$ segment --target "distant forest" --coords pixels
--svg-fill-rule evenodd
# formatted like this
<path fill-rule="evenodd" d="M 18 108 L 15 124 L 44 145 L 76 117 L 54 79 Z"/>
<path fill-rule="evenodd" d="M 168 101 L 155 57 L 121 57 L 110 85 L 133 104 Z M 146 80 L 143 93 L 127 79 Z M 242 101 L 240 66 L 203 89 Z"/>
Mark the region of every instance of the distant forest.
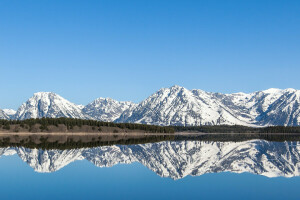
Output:
<path fill-rule="evenodd" d="M 140 124 L 128 123 L 122 123 L 104 122 L 93 120 L 76 119 L 70 118 L 40 118 L 38 119 L 15 120 L 0 120 L 0 129 L 11 130 L 12 125 L 19 125 L 21 129 L 26 129 L 30 132 L 32 132 L 34 126 L 39 125 L 40 131 L 48 131 L 49 126 L 54 126 L 58 127 L 60 125 L 65 125 L 68 131 L 72 130 L 75 127 L 90 126 L 95 130 L 100 132 L 102 131 L 101 127 L 110 127 L 115 128 L 132 130 L 143 131 L 150 133 L 174 133 L 174 129 L 171 127 L 167 127 L 151 125 Z M 117 130 L 113 130 L 116 132 L 117 134 Z M 18 132 L 13 130 L 11 131 Z"/>
<path fill-rule="evenodd" d="M 185 127 L 181 126 L 172 126 L 172 127 L 175 131 L 176 132 L 192 132 L 211 133 L 300 133 L 300 127 L 298 126 L 273 126 L 256 128 L 236 125 L 231 126 L 227 125 L 216 125 L 212 126 L 189 126 Z"/>
<path fill-rule="evenodd" d="M 93 120 L 89 120 L 68 118 L 40 118 L 38 119 L 14 120 L 0 120 L 0 130 L 9 130 L 13 132 L 18 132 L 18 130 L 11 130 L 11 126 L 18 125 L 20 128 L 25 129 L 31 133 L 34 126 L 39 125 L 39 131 L 48 131 L 49 126 L 54 126 L 65 125 L 67 130 L 71 130 L 75 127 L 90 126 L 97 131 L 101 132 L 101 127 L 115 127 L 120 129 L 124 129 L 142 131 L 150 133 L 163 133 L 186 132 L 215 133 L 300 133 L 300 126 L 274 126 L 258 128 L 242 126 L 234 125 L 233 126 L 227 125 L 201 126 L 161 126 L 140 124 L 130 123 L 121 123 L 105 122 Z"/>

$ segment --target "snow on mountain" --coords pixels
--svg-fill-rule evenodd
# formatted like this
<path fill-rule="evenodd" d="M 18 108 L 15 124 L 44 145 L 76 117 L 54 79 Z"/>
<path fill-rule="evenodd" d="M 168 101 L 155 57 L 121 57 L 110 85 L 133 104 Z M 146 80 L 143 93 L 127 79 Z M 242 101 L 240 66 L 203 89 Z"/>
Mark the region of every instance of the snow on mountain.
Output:
<path fill-rule="evenodd" d="M 11 117 L 16 114 L 16 111 L 12 109 L 3 109 L 3 110 L 6 114 L 7 116 Z"/>
<path fill-rule="evenodd" d="M 174 86 L 170 88 L 164 88 L 155 93 L 145 100 L 140 103 L 127 117 L 124 113 L 118 121 L 162 125 L 181 125 L 185 126 L 202 125 L 234 124 L 247 125 L 251 123 L 251 117 L 241 115 L 239 116 L 228 107 L 220 101 L 222 94 L 220 97 L 213 93 L 209 93 L 201 90 L 188 90 L 179 86 Z"/>
<path fill-rule="evenodd" d="M 81 105 L 77 105 L 78 108 L 82 110 L 85 106 L 80 104 Z"/>
<path fill-rule="evenodd" d="M 54 93 L 50 92 L 38 92 L 40 93 L 35 93 L 28 101 L 21 105 L 14 116 L 15 119 L 19 119 L 38 118 L 46 117 L 55 118 L 62 117 L 79 118 L 83 118 L 83 119 L 87 118 L 82 112 L 80 108 L 76 104 L 72 103 L 58 95 Z"/>
<path fill-rule="evenodd" d="M 89 119 L 108 121 L 138 123 L 160 125 L 181 125 L 185 126 L 206 125 L 234 125 L 257 126 L 283 125 L 288 126 L 300 126 L 300 91 L 293 89 L 286 89 L 284 90 L 272 88 L 267 90 L 250 93 L 240 93 L 226 94 L 207 92 L 198 89 L 190 90 L 176 85 L 169 88 L 165 88 L 161 89 L 137 105 L 131 102 L 118 101 L 108 98 L 98 98 L 86 106 L 74 104 L 54 93 L 46 92 L 35 93 L 31 98 L 18 109 L 15 115 L 11 115 L 14 111 L 12 110 L 0 111 L 0 117 L 3 118 L 21 119 L 47 117 L 65 117 Z"/>
<path fill-rule="evenodd" d="M 83 108 L 82 111 L 87 115 L 94 119 L 101 121 L 113 121 L 120 117 L 123 112 L 132 110 L 136 105 L 134 103 L 126 101 L 117 101 L 110 98 L 98 98 Z"/>
<path fill-rule="evenodd" d="M 4 110 L 0 109 L 0 119 L 9 119 L 9 117 L 5 112 Z"/>
<path fill-rule="evenodd" d="M 276 99 L 275 97 L 272 102 L 258 118 L 260 124 L 267 125 L 274 125 L 295 126 L 299 126 L 300 124 L 300 91 L 299 91 L 292 89 L 285 89 L 287 90 L 282 90 L 282 95 L 279 96 L 277 92 L 275 95 L 278 95 Z"/>
<path fill-rule="evenodd" d="M 267 90 L 246 94 L 241 93 L 239 94 L 228 94 L 223 98 L 221 99 L 223 103 L 230 107 L 233 110 L 238 113 L 249 116 L 252 120 L 251 124 L 255 124 L 263 126 L 273 125 L 300 126 L 300 109 L 299 105 L 300 99 L 300 91 L 293 89 L 286 89 L 284 90 L 272 88 Z"/>
<path fill-rule="evenodd" d="M 207 92 L 200 90 L 188 90 L 179 86 L 174 86 L 169 88 L 164 88 L 155 93 L 139 104 L 129 113 L 123 113 L 120 118 L 115 121 L 120 122 L 125 122 L 140 123 L 162 125 L 181 125 L 185 126 L 204 125 L 223 125 L 221 124 L 232 125 L 261 126 L 272 125 L 277 125 L 300 126 L 300 109 L 299 105 L 300 99 L 300 91 L 292 89 L 281 90 L 279 89 L 272 89 L 248 94 L 242 93 L 224 94 Z"/>
<path fill-rule="evenodd" d="M 96 166 L 101 167 L 110 167 L 119 164 L 129 164 L 133 162 L 139 162 L 162 177 L 169 177 L 173 179 L 178 179 L 183 178 L 189 175 L 194 176 L 199 176 L 208 173 L 229 172 L 238 173 L 242 173 L 246 172 L 271 177 L 276 177 L 280 176 L 287 177 L 300 176 L 300 142 L 270 142 L 262 140 L 251 140 L 242 142 L 220 142 L 192 141 L 162 142 L 149 144 L 133 145 L 118 145 L 84 149 L 56 150 L 50 150 L 18 148 L 0 148 L 0 155 L 12 155 L 16 154 L 37 172 L 54 172 L 75 161 L 85 159 L 91 162 Z"/>

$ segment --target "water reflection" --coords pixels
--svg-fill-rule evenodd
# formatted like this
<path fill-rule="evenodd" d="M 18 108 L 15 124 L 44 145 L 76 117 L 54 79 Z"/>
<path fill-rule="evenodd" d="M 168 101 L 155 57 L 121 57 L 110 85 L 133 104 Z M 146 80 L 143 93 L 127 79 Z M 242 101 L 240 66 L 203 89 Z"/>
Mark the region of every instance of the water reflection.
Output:
<path fill-rule="evenodd" d="M 19 147 L 0 148 L 0 156 L 7 156 L 16 154 L 37 172 L 53 172 L 62 168 L 72 162 L 85 159 L 91 162 L 98 167 L 110 167 L 119 164 L 129 164 L 138 161 L 161 177 L 169 177 L 173 179 L 179 179 L 189 175 L 198 176 L 208 173 L 228 172 L 241 173 L 246 172 L 258 174 L 269 177 L 276 177 L 280 176 L 287 177 L 299 176 L 300 160 L 300 146 L 299 142 L 271 142 L 263 140 L 249 140 L 251 141 L 234 142 L 175 141 L 135 145 L 123 145 L 105 146 L 93 148 L 87 148 L 64 150 L 53 150 L 31 149 Z"/>

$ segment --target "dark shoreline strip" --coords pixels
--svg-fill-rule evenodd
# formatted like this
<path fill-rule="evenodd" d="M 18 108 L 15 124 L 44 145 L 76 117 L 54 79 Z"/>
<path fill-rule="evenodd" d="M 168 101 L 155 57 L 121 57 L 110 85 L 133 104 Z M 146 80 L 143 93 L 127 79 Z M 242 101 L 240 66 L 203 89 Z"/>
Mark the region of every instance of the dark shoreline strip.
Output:
<path fill-rule="evenodd" d="M 83 137 L 79 139 L 77 136 L 76 140 L 71 137 L 67 138 L 67 140 L 62 142 L 58 140 L 54 141 L 50 139 L 52 138 L 42 136 L 34 139 L 31 137 L 24 138 L 20 138 L 19 142 L 13 141 L 17 136 L 4 137 L 0 138 L 0 147 L 24 147 L 28 148 L 49 149 L 65 149 L 88 148 L 101 146 L 122 145 L 132 145 L 150 143 L 154 143 L 166 141 L 205 141 L 228 142 L 239 142 L 251 140 L 256 139 L 279 142 L 292 141 L 300 141 L 300 134 L 193 134 L 191 135 L 167 135 L 147 136 L 136 138 L 137 137 L 115 138 L 88 138 L 88 140 L 83 140 Z"/>

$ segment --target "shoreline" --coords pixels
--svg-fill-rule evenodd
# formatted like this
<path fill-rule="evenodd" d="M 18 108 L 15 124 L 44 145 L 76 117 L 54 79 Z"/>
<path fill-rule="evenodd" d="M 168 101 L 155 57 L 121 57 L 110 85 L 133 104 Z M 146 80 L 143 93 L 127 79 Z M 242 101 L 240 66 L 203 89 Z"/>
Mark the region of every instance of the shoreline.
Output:
<path fill-rule="evenodd" d="M 130 145 L 162 142 L 171 141 L 169 142 L 184 141 L 203 141 L 226 142 L 237 142 L 253 140 L 261 140 L 281 142 L 290 141 L 300 141 L 300 134 L 269 133 L 267 134 L 255 133 L 207 133 L 185 132 L 178 132 L 173 134 L 167 133 L 140 133 L 142 132 L 118 133 L 105 132 L 97 133 L 91 133 L 79 132 L 75 133 L 57 132 L 53 133 L 39 132 L 34 133 L 28 132 L 21 132 L 17 133 L 13 132 L 0 132 L 0 147 L 19 146 L 30 148 L 55 149 L 67 149 L 104 146 L 119 145 Z"/>
<path fill-rule="evenodd" d="M 15 135 L 24 136 L 28 136 L 32 135 L 41 136 L 53 135 L 54 136 L 116 136 L 114 135 L 121 136 L 149 136 L 174 135 L 174 133 L 154 133 L 134 132 L 121 132 L 117 133 L 109 132 L 1 132 L 0 130 L 0 137 L 3 136 L 10 136 Z"/>
<path fill-rule="evenodd" d="M 156 133 L 134 132 L 121 132 L 117 133 L 109 132 L 6 132 L 0 131 L 0 137 L 11 136 L 64 136 L 161 136 L 165 135 L 168 136 L 190 136 L 217 135 L 228 135 L 232 136 L 237 135 L 299 135 L 300 137 L 300 133 L 241 133 L 237 132 L 233 133 L 215 133 L 193 132 L 186 132 L 164 133 Z"/>

